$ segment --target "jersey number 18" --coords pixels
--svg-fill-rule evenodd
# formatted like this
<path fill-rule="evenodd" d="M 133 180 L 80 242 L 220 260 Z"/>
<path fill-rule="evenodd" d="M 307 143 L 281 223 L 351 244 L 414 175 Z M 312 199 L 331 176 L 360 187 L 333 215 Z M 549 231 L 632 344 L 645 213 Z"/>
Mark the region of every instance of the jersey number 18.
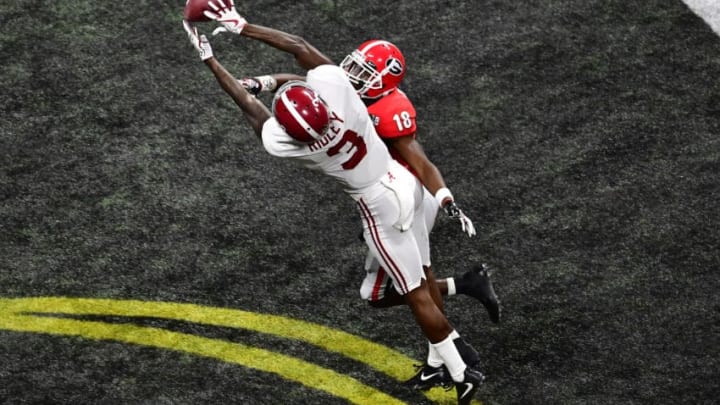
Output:
<path fill-rule="evenodd" d="M 406 129 L 412 128 L 412 122 L 410 114 L 406 110 L 398 114 L 393 115 L 393 119 L 397 126 L 399 131 Z"/>

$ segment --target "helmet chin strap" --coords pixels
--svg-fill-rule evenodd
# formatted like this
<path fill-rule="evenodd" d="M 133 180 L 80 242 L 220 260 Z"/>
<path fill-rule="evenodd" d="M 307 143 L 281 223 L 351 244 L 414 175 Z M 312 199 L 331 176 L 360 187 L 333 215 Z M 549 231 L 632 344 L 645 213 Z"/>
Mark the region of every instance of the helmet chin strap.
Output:
<path fill-rule="evenodd" d="M 372 100 L 376 100 L 385 96 L 393 92 L 398 88 L 396 87 L 395 87 L 378 94 L 377 95 L 372 97 L 368 96 L 367 95 L 366 93 L 360 97 L 364 98 L 362 99 Z"/>
<path fill-rule="evenodd" d="M 382 88 L 382 73 L 375 70 L 368 79 L 363 81 L 363 85 L 361 89 L 362 94 L 366 94 L 370 90 L 378 90 Z"/>
<path fill-rule="evenodd" d="M 286 92 L 281 93 L 281 100 L 285 105 L 288 110 L 295 120 L 316 140 L 320 140 L 323 135 L 314 130 L 304 119 L 298 111 L 294 107 L 288 98 Z"/>

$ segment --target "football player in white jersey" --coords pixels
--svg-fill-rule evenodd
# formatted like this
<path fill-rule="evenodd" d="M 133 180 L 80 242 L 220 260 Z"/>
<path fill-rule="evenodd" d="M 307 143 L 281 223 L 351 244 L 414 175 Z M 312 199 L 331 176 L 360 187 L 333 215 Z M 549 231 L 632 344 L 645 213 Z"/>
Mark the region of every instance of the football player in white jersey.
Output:
<path fill-rule="evenodd" d="M 345 75 L 344 70 L 328 61 L 308 71 L 305 82 L 291 81 L 284 84 L 275 94 L 271 111 L 247 90 L 220 63 L 214 56 L 209 41 L 187 22 L 182 22 L 191 42 L 220 85 L 242 110 L 249 124 L 261 139 L 266 150 L 272 155 L 296 160 L 308 168 L 320 171 L 336 179 L 356 202 L 362 218 L 365 240 L 369 248 L 390 273 L 397 291 L 404 296 L 419 326 L 441 358 L 455 385 L 459 404 L 470 404 L 474 395 L 484 378 L 481 372 L 467 366 L 460 355 L 456 341 L 463 341 L 432 298 L 424 274 L 418 244 L 410 228 L 424 224 L 420 207 L 422 200 L 422 187 L 417 178 L 391 157 L 387 148 L 375 131 L 366 108 Z"/>
<path fill-rule="evenodd" d="M 430 264 L 429 233 L 433 226 L 438 209 L 442 207 L 453 218 L 459 220 L 464 231 L 471 237 L 475 232 L 472 223 L 458 208 L 447 188 L 440 172 L 425 154 L 415 137 L 415 110 L 411 102 L 398 87 L 405 73 L 404 57 L 396 46 L 386 41 L 368 40 L 346 57 L 341 66 L 368 109 L 377 132 L 389 148 L 392 157 L 409 169 L 424 185 L 423 211 L 425 219 L 424 227 L 414 225 L 413 232 L 419 245 L 427 282 L 436 305 L 443 311 L 442 295 L 464 294 L 477 299 L 484 305 L 493 322 L 500 322 L 500 305 L 485 265 L 475 266 L 460 277 L 449 277 L 436 280 Z M 249 23 L 230 6 L 220 2 L 216 5 L 211 2 L 214 11 L 207 12 L 206 16 L 221 23 L 214 33 L 221 31 L 229 31 L 262 42 L 293 55 L 300 66 L 308 69 L 331 61 L 301 37 L 271 28 Z M 405 304 L 404 297 L 395 291 L 392 278 L 370 250 L 365 262 L 366 276 L 360 289 L 361 296 L 372 306 L 381 308 Z M 417 373 L 403 384 L 416 389 L 425 390 L 438 385 L 447 385 L 453 383 L 442 366 L 442 361 L 429 343 L 427 361 L 417 369 Z M 246 77 L 240 80 L 241 84 L 253 94 L 257 94 L 261 91 L 274 91 L 288 80 L 305 80 L 303 76 L 292 74 L 274 74 L 256 77 Z M 459 342 L 464 361 L 473 366 L 479 362 L 479 355 Z"/>

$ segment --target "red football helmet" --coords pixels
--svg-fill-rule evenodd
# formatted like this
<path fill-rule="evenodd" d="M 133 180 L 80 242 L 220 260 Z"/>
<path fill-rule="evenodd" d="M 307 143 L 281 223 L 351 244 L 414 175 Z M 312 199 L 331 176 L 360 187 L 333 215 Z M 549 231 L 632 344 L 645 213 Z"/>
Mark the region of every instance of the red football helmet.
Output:
<path fill-rule="evenodd" d="M 353 85 L 362 97 L 374 99 L 385 95 L 397 87 L 404 77 L 406 69 L 403 55 L 395 45 L 387 41 L 381 40 L 371 40 L 365 42 L 350 54 L 346 56 L 340 66 L 344 69 Z"/>
<path fill-rule="evenodd" d="M 300 81 L 288 81 L 277 90 L 272 103 L 272 112 L 278 122 L 290 136 L 302 142 L 312 143 L 323 137 L 329 128 L 330 118 L 330 109 L 317 93 L 304 82 Z"/>

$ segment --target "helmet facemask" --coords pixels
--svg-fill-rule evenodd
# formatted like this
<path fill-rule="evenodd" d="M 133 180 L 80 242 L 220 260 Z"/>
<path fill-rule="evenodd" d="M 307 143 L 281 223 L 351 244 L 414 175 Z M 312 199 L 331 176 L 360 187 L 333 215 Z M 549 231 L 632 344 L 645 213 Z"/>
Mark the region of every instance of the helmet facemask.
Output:
<path fill-rule="evenodd" d="M 357 50 L 346 56 L 340 66 L 346 73 L 350 81 L 353 85 L 359 95 L 365 95 L 370 89 L 379 90 L 383 87 L 382 78 L 383 72 L 379 72 L 373 62 L 367 61 L 365 55 Z"/>
<path fill-rule="evenodd" d="M 366 99 L 376 99 L 384 96 L 395 90 L 404 77 L 405 71 L 404 57 L 398 48 L 390 42 L 382 40 L 370 40 L 365 42 L 345 58 L 340 65 L 343 69 L 359 95 Z"/>

